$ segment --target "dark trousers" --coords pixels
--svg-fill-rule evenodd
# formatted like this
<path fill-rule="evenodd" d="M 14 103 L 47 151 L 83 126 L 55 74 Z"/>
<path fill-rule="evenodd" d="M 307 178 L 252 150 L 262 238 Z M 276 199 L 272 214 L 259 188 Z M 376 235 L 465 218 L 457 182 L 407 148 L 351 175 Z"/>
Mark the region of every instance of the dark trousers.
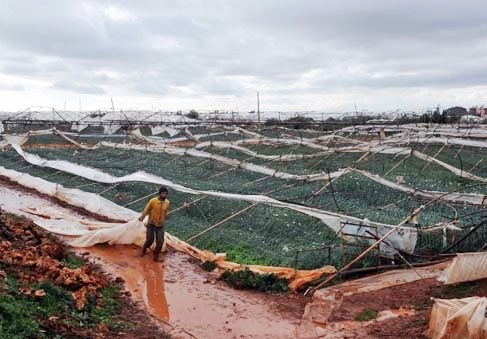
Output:
<path fill-rule="evenodd" d="M 156 246 L 154 252 L 154 258 L 158 257 L 163 245 L 164 241 L 164 227 L 156 227 L 155 225 L 149 224 L 148 224 L 146 228 L 147 228 L 146 233 L 146 240 L 143 246 L 143 252 L 145 253 L 146 249 L 150 247 L 154 241 L 154 237 L 156 240 Z"/>

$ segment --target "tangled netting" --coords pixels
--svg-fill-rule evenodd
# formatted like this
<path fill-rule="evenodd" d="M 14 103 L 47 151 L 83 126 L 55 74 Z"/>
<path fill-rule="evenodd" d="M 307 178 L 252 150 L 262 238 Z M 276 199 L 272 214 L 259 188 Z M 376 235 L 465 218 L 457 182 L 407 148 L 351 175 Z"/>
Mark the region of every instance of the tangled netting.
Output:
<path fill-rule="evenodd" d="M 138 129 L 125 133 L 122 137 L 111 134 L 115 130 L 86 134 L 55 129 L 35 131 L 15 137 L 4 134 L 0 144 L 5 150 L 0 154 L 3 168 L 31 174 L 64 186 L 90 192 L 137 211 L 141 209 L 150 195 L 162 184 L 171 188 L 172 213 L 167 226 L 169 231 L 199 248 L 226 253 L 228 259 L 241 263 L 273 265 L 307 269 L 321 267 L 326 264 L 342 265 L 346 255 L 352 255 L 388 231 L 417 207 L 432 199 L 438 201 L 423 210 L 419 216 L 390 236 L 380 247 L 381 255 L 390 257 L 398 252 L 442 252 L 476 227 L 474 238 L 470 236 L 455 247 L 456 251 L 480 249 L 485 243 L 486 233 L 478 225 L 482 222 L 487 167 L 483 162 L 487 131 L 481 128 L 465 131 L 444 128 L 360 126 L 326 134 L 314 131 L 303 133 L 285 129 L 202 128 L 186 127 L 180 129 L 161 127 L 150 130 Z"/>

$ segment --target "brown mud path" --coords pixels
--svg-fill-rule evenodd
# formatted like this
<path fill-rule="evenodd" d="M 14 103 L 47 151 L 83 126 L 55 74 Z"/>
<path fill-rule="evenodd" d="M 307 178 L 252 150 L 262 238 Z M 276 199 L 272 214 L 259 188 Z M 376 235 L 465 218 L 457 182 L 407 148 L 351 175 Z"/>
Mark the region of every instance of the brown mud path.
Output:
<path fill-rule="evenodd" d="M 136 301 L 146 306 L 153 316 L 169 323 L 176 328 L 183 329 L 198 338 L 294 338 L 304 310 L 306 299 L 293 295 L 271 295 L 262 293 L 236 290 L 217 280 L 215 274 L 203 271 L 189 256 L 173 251 L 168 252 L 163 263 L 152 262 L 150 254 L 143 258 L 138 258 L 138 248 L 134 246 L 111 246 L 101 245 L 85 249 L 75 249 L 79 253 L 86 253 L 88 259 L 100 264 L 105 271 L 123 279 L 126 287 Z M 48 206 L 66 213 L 80 213 L 61 206 L 50 200 L 0 181 L 0 208 L 6 211 L 33 218 L 21 208 L 40 206 Z M 88 220 L 93 217 L 83 216 Z"/>

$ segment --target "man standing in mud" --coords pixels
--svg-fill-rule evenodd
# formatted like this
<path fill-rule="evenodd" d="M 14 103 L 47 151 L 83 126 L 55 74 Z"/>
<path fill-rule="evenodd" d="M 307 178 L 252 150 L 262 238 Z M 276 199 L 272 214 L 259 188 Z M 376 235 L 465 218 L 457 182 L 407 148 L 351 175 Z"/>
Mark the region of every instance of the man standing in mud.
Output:
<path fill-rule="evenodd" d="M 154 261 L 162 261 L 159 257 L 164 241 L 164 223 L 169 210 L 170 202 L 167 198 L 168 192 L 167 187 L 161 187 L 159 190 L 159 196 L 151 199 L 144 209 L 138 221 L 143 221 L 148 214 L 148 221 L 146 225 L 146 240 L 141 250 L 140 255 L 141 257 L 145 255 L 146 251 L 156 239 L 156 246 L 154 250 L 153 257 Z"/>

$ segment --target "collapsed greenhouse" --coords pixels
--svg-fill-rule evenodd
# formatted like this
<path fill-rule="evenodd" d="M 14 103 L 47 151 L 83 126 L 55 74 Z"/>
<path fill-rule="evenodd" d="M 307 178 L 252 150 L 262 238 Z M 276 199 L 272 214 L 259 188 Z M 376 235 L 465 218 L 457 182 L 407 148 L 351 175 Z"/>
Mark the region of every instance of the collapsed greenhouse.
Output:
<path fill-rule="evenodd" d="M 23 188 L 54 203 L 16 204 L 16 209 L 46 230 L 59 235 L 73 247 L 93 251 L 100 244 L 141 246 L 145 239 L 145 226 L 137 219 L 146 202 L 157 193 L 160 186 L 169 187 L 171 207 L 166 225 L 165 241 L 168 247 L 197 259 L 203 268 L 223 273 L 247 272 L 260 277 L 273 276 L 287 289 L 314 296 L 306 305 L 298 331 L 300 335 L 319 336 L 330 320 L 332 311 L 353 313 L 355 308 L 346 297 L 364 292 L 386 294 L 397 285 L 414 291 L 419 280 L 422 286 L 435 285 L 429 278 L 449 284 L 485 279 L 487 237 L 484 208 L 487 203 L 485 151 L 487 131 L 483 126 L 411 125 L 358 125 L 319 122 L 310 124 L 262 123 L 250 120 L 191 119 L 184 115 L 147 112 L 102 112 L 61 114 L 55 110 L 47 121 L 45 112 L 30 111 L 2 116 L 0 124 L 0 181 L 16 188 L 11 195 Z M 479 315 L 487 304 L 484 299 L 466 299 L 456 302 L 434 301 L 429 333 L 434 337 L 442 337 L 457 319 L 450 311 L 468 320 L 466 308 L 476 307 Z M 165 311 L 158 313 L 152 309 L 146 295 L 138 296 L 159 319 L 168 320 L 168 303 L 164 302 Z M 386 313 L 404 314 L 396 303 L 380 302 Z M 407 268 L 351 280 L 345 278 L 396 268 Z M 84 213 L 78 214 L 59 210 L 59 202 Z M 345 282 L 320 289 L 337 278 Z M 157 279 L 154 286 L 159 292 L 164 279 Z M 144 276 L 145 289 L 153 278 Z M 134 273 L 120 272 L 129 280 Z M 118 249 L 123 254 L 132 253 L 126 248 Z M 136 294 L 139 287 L 133 286 L 128 289 Z M 410 306 L 415 298 L 402 302 Z M 198 294 L 192 305 L 200 303 Z M 408 310 L 412 322 L 414 312 Z"/>
<path fill-rule="evenodd" d="M 76 237 L 71 244 L 80 247 L 103 243 L 142 244 L 144 227 L 135 220 L 149 198 L 163 185 L 170 189 L 171 208 L 166 237 L 168 245 L 206 262 L 213 262 L 222 269 L 236 270 L 246 268 L 258 273 L 274 273 L 287 279 L 292 290 L 303 288 L 337 271 L 344 274 L 349 270 L 369 269 L 402 264 L 409 266 L 445 258 L 450 253 L 480 251 L 487 246 L 484 207 L 487 203 L 486 129 L 479 127 L 443 127 L 427 125 L 316 126 L 304 129 L 293 129 L 286 126 L 268 126 L 251 122 L 242 123 L 188 119 L 183 116 L 166 116 L 164 120 L 152 114 L 129 116 L 113 112 L 80 116 L 53 115 L 52 119 L 37 119 L 34 113 L 4 117 L 0 129 L 0 177 L 107 218 L 111 223 L 88 224 L 64 214 L 47 220 L 41 216 L 51 213 L 39 206 L 30 210 L 37 223 L 52 232 Z M 351 261 L 367 249 L 371 249 L 359 261 Z M 68 219 L 70 227 L 60 227 Z"/>

